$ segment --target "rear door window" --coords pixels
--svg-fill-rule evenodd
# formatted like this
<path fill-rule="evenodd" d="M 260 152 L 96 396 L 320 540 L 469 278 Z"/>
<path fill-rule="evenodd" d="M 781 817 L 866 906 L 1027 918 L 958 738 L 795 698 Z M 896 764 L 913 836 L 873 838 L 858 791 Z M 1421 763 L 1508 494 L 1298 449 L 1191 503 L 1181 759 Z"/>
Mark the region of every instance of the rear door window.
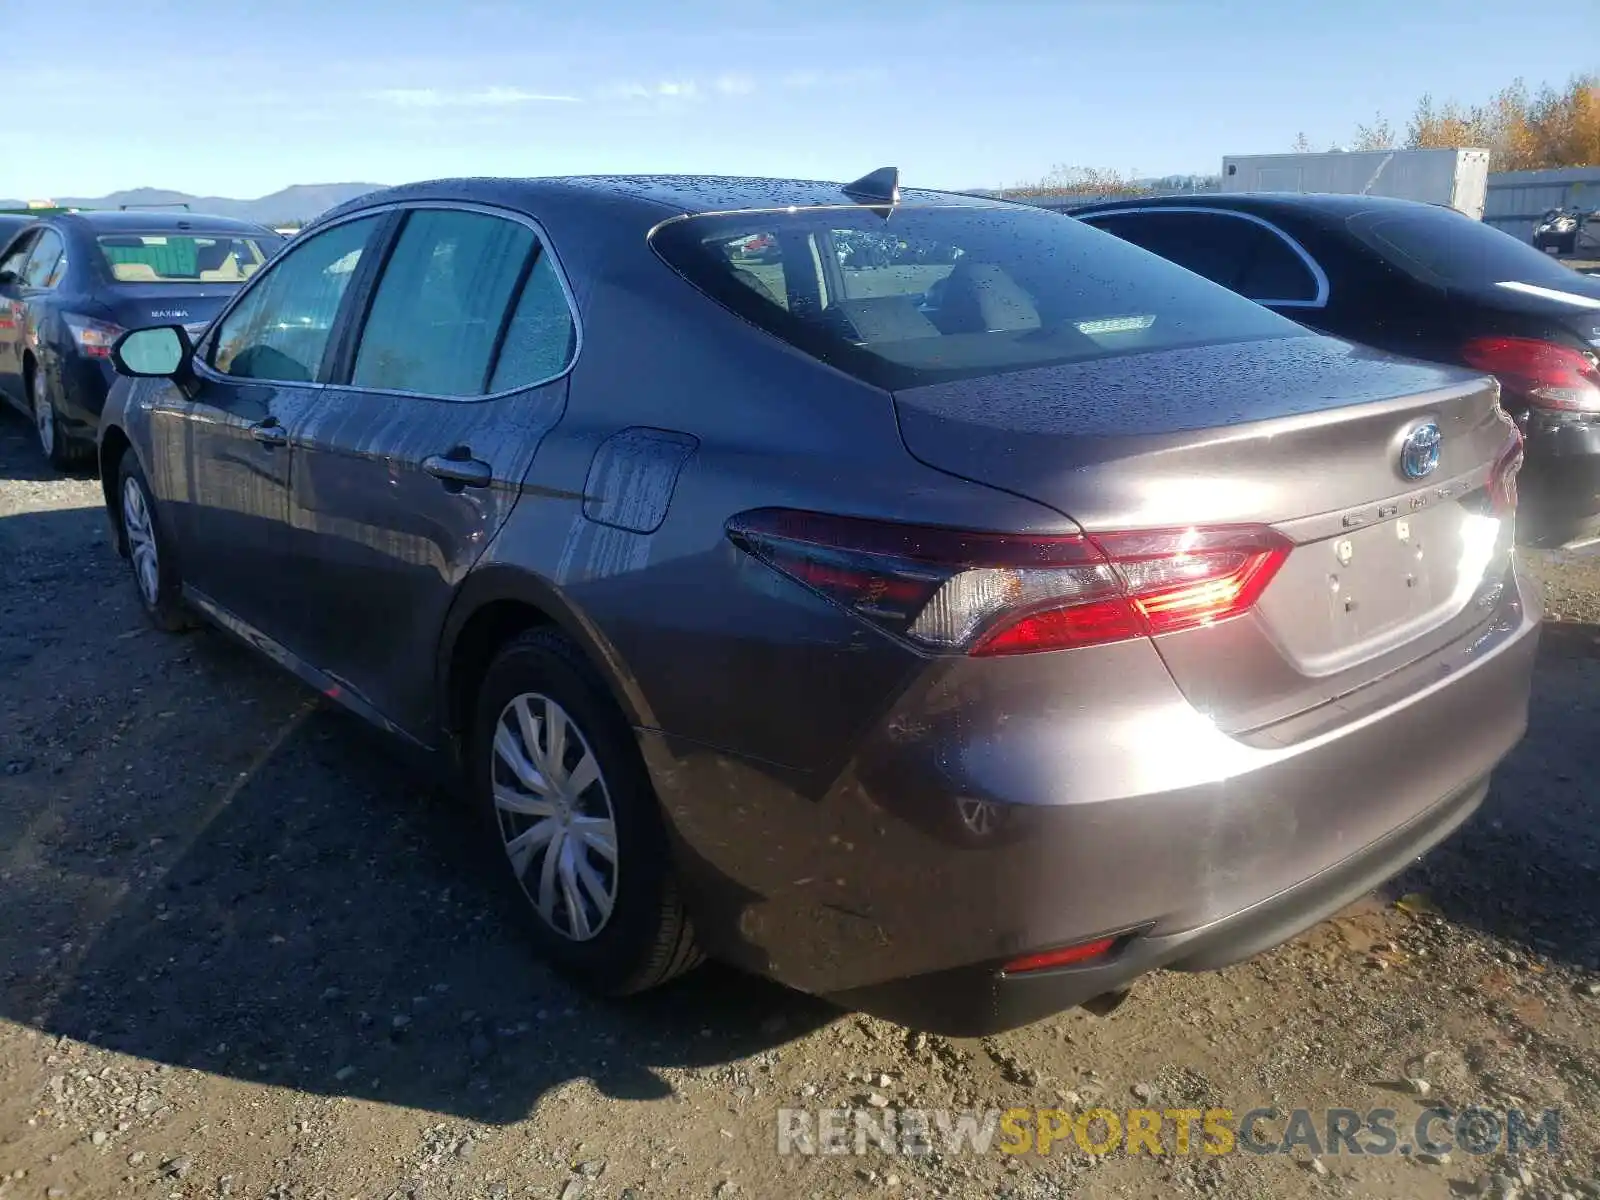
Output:
<path fill-rule="evenodd" d="M 1086 221 L 1263 304 L 1310 304 L 1320 299 L 1319 282 L 1305 260 L 1281 234 L 1247 216 L 1232 213 L 1153 209 L 1144 211 L 1085 216 Z"/>
<path fill-rule="evenodd" d="M 1226 290 L 1068 216 L 1020 207 L 906 206 L 889 213 L 853 206 L 688 217 L 665 223 L 651 237 L 660 256 L 699 290 L 774 335 L 877 386 L 899 388 L 1104 356 L 1269 337 L 1304 336 L 1303 329 Z"/>
<path fill-rule="evenodd" d="M 0 271 L 9 275 L 15 279 L 20 280 L 32 249 L 37 244 L 38 236 L 37 232 L 19 236 L 0 261 Z"/>
<path fill-rule="evenodd" d="M 346 222 L 310 236 L 276 260 L 225 317 L 216 332 L 210 363 L 215 369 L 231 377 L 286 382 L 312 382 L 317 380 L 342 303 L 361 258 L 381 220 L 374 216 Z"/>
<path fill-rule="evenodd" d="M 491 364 L 507 326 L 513 300 L 534 266 L 538 240 L 528 225 L 475 211 L 418 210 L 410 213 L 375 291 L 355 359 L 352 386 L 409 392 L 432 397 L 476 397 L 490 389 Z M 529 324 L 536 326 L 549 315 L 540 311 L 554 278 L 547 273 L 536 284 L 533 300 L 524 289 L 525 323 L 515 331 L 517 353 L 530 354 Z M 508 375 L 540 368 L 536 347 L 529 361 L 508 370 Z"/>
<path fill-rule="evenodd" d="M 40 235 L 23 271 L 23 284 L 31 288 L 48 289 L 56 285 L 64 268 L 65 257 L 63 240 L 56 230 L 46 228 Z"/>

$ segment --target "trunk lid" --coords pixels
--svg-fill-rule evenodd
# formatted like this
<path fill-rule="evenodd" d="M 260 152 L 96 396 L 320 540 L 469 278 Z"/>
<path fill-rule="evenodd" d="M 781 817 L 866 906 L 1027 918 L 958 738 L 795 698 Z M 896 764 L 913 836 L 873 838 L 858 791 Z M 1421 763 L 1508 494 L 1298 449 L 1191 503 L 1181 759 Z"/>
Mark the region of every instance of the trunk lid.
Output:
<path fill-rule="evenodd" d="M 1456 286 L 1450 290 L 1471 305 L 1523 319 L 1556 324 L 1570 331 L 1591 347 L 1600 347 L 1600 279 L 1569 270 L 1561 270 L 1553 277 L 1547 276 L 1526 280 L 1513 278 Z"/>
<path fill-rule="evenodd" d="M 119 283 L 106 288 L 104 297 L 113 321 L 126 330 L 157 325 L 181 324 L 192 328 L 208 324 L 237 292 L 240 285 L 231 283 L 176 283 L 135 284 Z"/>
<path fill-rule="evenodd" d="M 902 433 L 912 454 L 933 467 L 1050 504 L 1091 532 L 1254 523 L 1273 525 L 1297 544 L 1257 605 L 1244 617 L 1155 639 L 1174 679 L 1193 703 L 1235 733 L 1259 728 L 1348 694 L 1457 639 L 1491 618 L 1493 606 L 1480 603 L 1504 573 L 1511 533 L 1487 513 L 1484 488 L 1510 432 L 1493 380 L 1463 370 L 1393 358 L 1328 338 L 1309 336 L 1169 350 L 927 386 L 895 393 Z M 1439 430 L 1437 467 L 1421 478 L 1407 478 L 1400 457 L 1408 434 L 1431 421 Z"/>

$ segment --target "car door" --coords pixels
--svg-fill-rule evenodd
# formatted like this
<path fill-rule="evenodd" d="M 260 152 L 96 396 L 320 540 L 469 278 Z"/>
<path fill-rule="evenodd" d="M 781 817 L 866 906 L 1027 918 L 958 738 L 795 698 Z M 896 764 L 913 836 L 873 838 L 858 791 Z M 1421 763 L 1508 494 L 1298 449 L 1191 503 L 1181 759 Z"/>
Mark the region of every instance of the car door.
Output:
<path fill-rule="evenodd" d="M 304 590 L 289 645 L 339 684 L 347 702 L 428 741 L 433 710 L 434 654 L 453 593 L 515 505 L 538 444 L 564 410 L 567 371 L 576 353 L 577 326 L 566 283 L 543 235 L 531 221 L 500 210 L 425 205 L 407 208 L 359 329 L 348 341 L 338 384 L 320 393 L 292 428 L 293 575 Z"/>
<path fill-rule="evenodd" d="M 375 216 L 337 224 L 311 237 L 260 274 L 207 337 L 196 357 L 193 380 L 188 386 L 162 388 L 149 403 L 148 421 L 153 454 L 147 470 L 156 498 L 170 514 L 186 586 L 222 617 L 245 625 L 239 632 L 274 635 L 276 615 L 293 594 L 282 568 L 288 553 L 289 428 L 320 390 L 353 276 L 384 218 Z"/>
<path fill-rule="evenodd" d="M 1152 207 L 1085 215 L 1086 222 L 1140 246 L 1299 322 L 1317 326 L 1318 313 L 1327 305 L 1329 290 L 1326 273 L 1294 238 L 1262 217 L 1228 210 L 1179 207 Z"/>
<path fill-rule="evenodd" d="M 17 406 L 27 407 L 29 400 L 25 393 L 21 370 L 26 308 L 24 301 L 25 269 L 40 233 L 36 230 L 23 233 L 11 245 L 0 262 L 0 394 Z"/>

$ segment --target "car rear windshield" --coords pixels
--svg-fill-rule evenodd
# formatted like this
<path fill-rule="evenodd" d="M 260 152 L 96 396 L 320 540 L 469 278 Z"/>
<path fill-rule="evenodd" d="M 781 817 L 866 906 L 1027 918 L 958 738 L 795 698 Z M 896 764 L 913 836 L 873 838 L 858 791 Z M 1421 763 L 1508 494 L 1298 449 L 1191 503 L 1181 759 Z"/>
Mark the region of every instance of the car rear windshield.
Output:
<path fill-rule="evenodd" d="M 1301 327 L 1151 253 L 1063 215 L 1017 207 L 899 207 L 891 212 L 851 206 L 695 216 L 668 222 L 651 239 L 661 257 L 701 291 L 768 332 L 874 385 L 896 389 L 1111 355 L 1305 334 Z"/>
<path fill-rule="evenodd" d="M 261 266 L 281 242 L 269 238 L 218 234 L 122 233 L 98 237 L 99 246 L 114 279 L 120 282 L 151 283 L 243 282 Z"/>
<path fill-rule="evenodd" d="M 1556 287 L 1572 285 L 1572 270 L 1521 240 L 1448 207 L 1419 205 L 1410 211 L 1398 212 L 1391 209 L 1375 209 L 1348 217 L 1347 227 L 1356 238 L 1415 277 L 1438 286 L 1474 289 L 1509 281 Z"/>

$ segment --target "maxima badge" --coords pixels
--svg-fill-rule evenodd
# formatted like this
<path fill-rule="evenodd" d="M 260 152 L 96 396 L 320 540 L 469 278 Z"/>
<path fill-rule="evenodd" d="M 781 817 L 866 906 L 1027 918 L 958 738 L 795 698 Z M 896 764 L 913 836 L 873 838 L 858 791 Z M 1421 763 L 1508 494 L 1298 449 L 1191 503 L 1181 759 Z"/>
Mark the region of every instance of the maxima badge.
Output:
<path fill-rule="evenodd" d="M 1412 430 L 1402 443 L 1399 460 L 1402 473 L 1408 479 L 1421 479 L 1429 475 L 1437 468 L 1440 458 L 1441 433 L 1436 423 L 1430 421 Z"/>

